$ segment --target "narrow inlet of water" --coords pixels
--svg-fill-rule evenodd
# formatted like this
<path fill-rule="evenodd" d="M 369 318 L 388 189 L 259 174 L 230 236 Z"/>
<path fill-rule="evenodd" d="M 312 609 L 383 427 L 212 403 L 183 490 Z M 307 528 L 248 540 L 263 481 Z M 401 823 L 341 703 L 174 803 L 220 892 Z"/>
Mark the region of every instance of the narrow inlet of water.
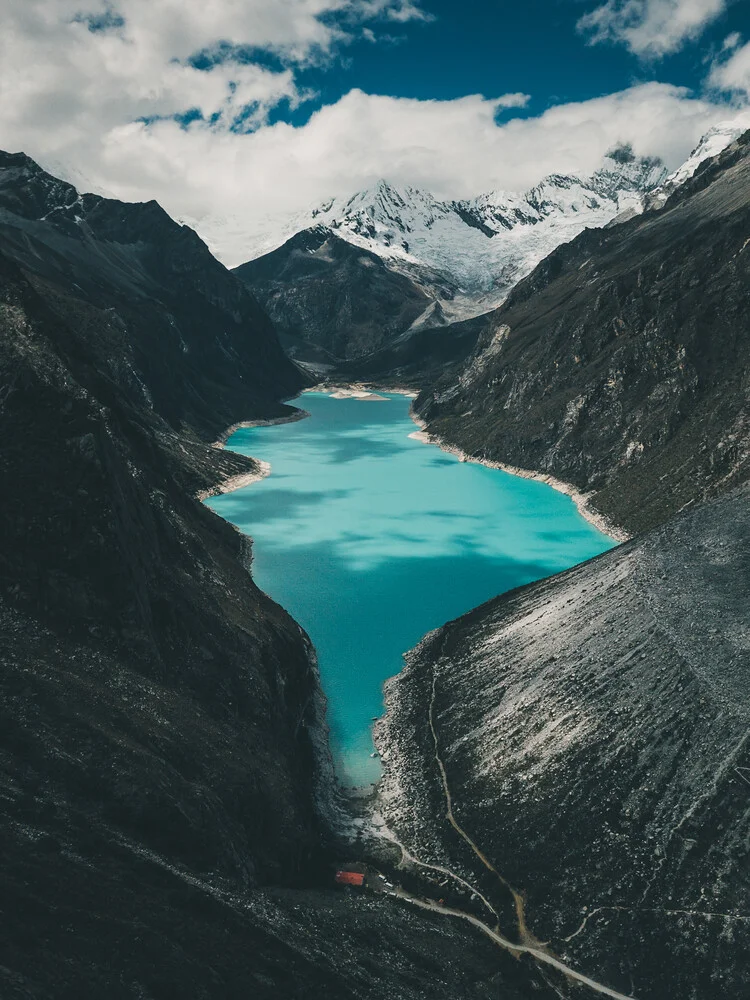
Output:
<path fill-rule="evenodd" d="M 213 510 L 254 539 L 253 575 L 259 587 L 282 606 L 304 627 L 317 650 L 323 687 L 328 700 L 333 753 L 342 784 L 357 787 L 377 781 L 381 771 L 372 742 L 372 721 L 383 712 L 382 686 L 385 679 L 401 670 L 401 656 L 428 632 L 502 592 L 562 570 L 611 548 L 615 542 L 586 521 L 569 498 L 546 485 L 461 460 L 413 439 L 408 397 L 383 393 L 381 399 L 336 399 L 323 392 L 308 392 L 295 401 L 312 415 L 294 423 L 237 430 L 227 442 L 227 448 L 271 463 L 271 475 L 262 481 L 207 501 Z"/>

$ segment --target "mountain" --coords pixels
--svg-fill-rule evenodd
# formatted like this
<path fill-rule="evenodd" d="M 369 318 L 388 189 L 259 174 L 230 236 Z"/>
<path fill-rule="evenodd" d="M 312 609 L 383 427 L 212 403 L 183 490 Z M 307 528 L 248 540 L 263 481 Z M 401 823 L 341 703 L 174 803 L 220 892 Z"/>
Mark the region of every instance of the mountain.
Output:
<path fill-rule="evenodd" d="M 750 595 L 750 346 L 746 319 L 750 302 L 750 131 L 696 168 L 644 214 L 561 245 L 515 288 L 497 311 L 435 332 L 443 364 L 421 360 L 404 343 L 359 362 L 360 369 L 383 367 L 387 383 L 428 384 L 414 406 L 429 435 L 463 455 L 571 484 L 587 510 L 637 538 L 559 576 L 504 594 L 428 635 L 406 658 L 406 669 L 386 684 L 386 713 L 375 729 L 385 774 L 374 809 L 407 855 L 459 874 L 494 909 L 505 937 L 553 955 L 624 995 L 650 1000 L 740 1000 L 750 989 L 747 924 L 750 759 L 747 618 Z M 447 352 L 452 334 L 461 346 L 456 361 Z"/>
<path fill-rule="evenodd" d="M 692 507 L 664 526 L 565 573 L 506 594 L 431 633 L 406 656 L 406 668 L 386 684 L 387 713 L 375 729 L 385 769 L 377 807 L 408 854 L 461 875 L 500 915 L 503 934 L 544 950 L 622 994 L 642 1000 L 741 1000 L 750 990 L 750 944 L 747 903 L 750 886 L 750 703 L 747 692 L 750 579 L 749 484 L 699 508 Z"/>
<path fill-rule="evenodd" d="M 741 137 L 750 126 L 750 115 L 742 113 L 734 119 L 719 123 L 705 133 L 686 161 L 666 178 L 664 182 L 646 195 L 644 207 L 652 209 L 663 207 L 669 197 L 679 187 L 693 176 L 704 161 L 716 157 L 729 145 Z"/>
<path fill-rule="evenodd" d="M 508 290 L 561 242 L 567 242 L 587 227 L 600 227 L 630 206 L 641 206 L 643 194 L 657 186 L 668 174 L 658 160 L 636 158 L 629 147 L 617 147 L 606 157 L 601 168 L 588 178 L 552 174 L 523 194 L 494 191 L 469 200 L 445 201 L 412 187 L 398 188 L 382 180 L 372 189 L 345 199 L 335 199 L 313 211 L 312 218 L 351 242 L 376 252 L 394 268 L 407 270 L 425 268 L 451 283 L 459 300 L 451 306 L 454 317 L 478 312 L 501 300 Z"/>
<path fill-rule="evenodd" d="M 284 412 L 277 399 L 295 394 L 305 379 L 285 357 L 269 319 L 252 295 L 214 258 L 193 230 L 176 225 L 156 202 L 133 205 L 84 194 L 47 174 L 24 155 L 3 154 L 0 164 L 0 216 L 6 255 L 34 275 L 39 289 L 63 287 L 71 291 L 67 298 L 58 297 L 57 308 L 77 313 L 85 302 L 107 313 L 107 337 L 91 335 L 83 353 L 92 367 L 98 365 L 100 379 L 126 384 L 134 402 L 145 405 L 177 431 L 184 423 L 201 430 L 220 427 L 225 416 L 243 406 L 246 418 Z"/>
<path fill-rule="evenodd" d="M 391 339 L 367 356 L 350 359 L 337 366 L 337 376 L 352 381 L 396 381 L 417 390 L 431 383 L 451 364 L 460 365 L 469 358 L 493 310 L 462 321 L 450 321 L 441 303 L 435 302 L 418 323 L 396 339 Z M 640 204 L 636 202 L 606 224 L 606 228 L 619 225 L 646 211 L 656 211 L 663 208 L 670 196 L 695 173 L 705 161 L 714 157 L 743 134 L 750 119 L 742 116 L 717 125 L 704 135 L 687 160 L 658 186 L 645 194 Z"/>
<path fill-rule="evenodd" d="M 81 195 L 20 154 L 0 154 L 0 411 L 3 421 L 0 580 L 0 760 L 4 862 L 0 870 L 0 995 L 15 998 L 254 997 L 547 998 L 578 995 L 575 983 L 497 948 L 467 923 L 380 896 L 339 893 L 330 887 L 332 865 L 366 849 L 339 839 L 316 657 L 299 625 L 253 585 L 250 543 L 196 499 L 259 472 L 253 461 L 210 446 L 231 423 L 296 415 L 284 402 L 309 381 L 283 353 L 266 312 L 244 281 L 217 262 L 197 235 L 158 208 Z M 379 334 L 358 319 L 374 301 L 392 324 L 374 357 L 408 360 L 413 377 L 431 349 L 430 383 L 415 404 L 429 431 L 471 455 L 552 474 L 588 494 L 589 506 L 628 532 L 652 532 L 566 574 L 498 598 L 428 637 L 388 689 L 389 712 L 378 735 L 387 774 L 380 805 L 392 829 L 425 860 L 457 871 L 491 900 L 502 928 L 630 995 L 662 1000 L 746 995 L 747 796 L 746 611 L 748 600 L 748 263 L 750 143 L 748 134 L 705 162 L 655 210 L 558 246 L 494 311 L 455 324 L 435 292 L 443 276 L 409 262 L 396 271 L 380 254 L 324 226 L 307 233 L 255 273 L 270 299 L 275 268 L 284 267 L 305 292 L 287 300 L 300 319 L 319 309 L 338 352 L 351 358 Z M 350 297 L 340 327 L 324 287 Z M 418 893 L 443 891 L 402 870 Z M 396 846 L 382 839 L 378 851 L 398 859 Z M 479 896 L 461 902 L 487 917 Z"/>
<path fill-rule="evenodd" d="M 431 301 L 422 289 L 406 276 L 392 270 L 375 254 L 354 245 L 321 226 L 299 233 L 274 252 L 237 268 L 234 272 L 263 303 L 274 323 L 287 352 L 303 361 L 328 363 L 369 353 L 408 328 L 427 308 Z"/>
<path fill-rule="evenodd" d="M 555 957 L 626 996 L 650 1000 L 740 1000 L 750 988 L 747 924 L 750 763 L 747 616 L 750 599 L 750 358 L 746 317 L 750 303 L 750 131 L 696 168 L 656 209 L 558 248 L 514 289 L 498 311 L 439 331 L 443 347 L 452 335 L 478 342 L 468 357 L 421 374 L 436 380 L 414 403 L 428 433 L 465 456 L 510 465 L 572 484 L 589 511 L 638 537 L 561 575 L 506 593 L 430 634 L 406 656 L 406 668 L 386 684 L 386 713 L 375 729 L 385 773 L 374 808 L 406 855 L 457 874 L 495 911 L 505 937 Z"/>
<path fill-rule="evenodd" d="M 588 507 L 630 533 L 657 525 L 682 507 L 744 481 L 750 474 L 750 416 L 748 409 L 750 350 L 746 329 L 750 282 L 750 133 L 746 133 L 719 156 L 705 163 L 669 198 L 661 211 L 652 211 L 611 228 L 588 231 L 557 249 L 516 287 L 500 308 L 471 323 L 477 346 L 467 359 L 445 369 L 415 403 L 430 432 L 469 454 L 558 478 L 587 496 Z M 448 341 L 451 327 L 440 333 Z"/>
<path fill-rule="evenodd" d="M 381 896 L 349 894 L 332 889 L 332 865 L 352 850 L 338 845 L 323 700 L 313 651 L 302 629 L 251 581 L 252 544 L 195 498 L 259 473 L 254 461 L 210 445 L 232 422 L 295 416 L 280 400 L 299 391 L 307 381 L 282 352 L 267 316 L 241 282 L 216 261 L 196 234 L 172 221 L 155 203 L 133 205 L 80 194 L 20 154 L 0 154 L 0 410 L 3 427 L 0 571 L 0 785 L 2 792 L 0 890 L 0 996 L 9 1000 L 40 1000 L 278 998 L 395 996 L 415 1000 L 437 993 L 465 1000 L 556 996 L 532 968 L 522 966 L 460 921 L 434 921 Z"/>
<path fill-rule="evenodd" d="M 414 187 L 398 188 L 384 181 L 347 199 L 333 199 L 292 222 L 298 231 L 283 246 L 234 269 L 271 314 L 287 343 L 310 345 L 334 356 L 326 360 L 352 359 L 380 350 L 399 336 L 481 314 L 503 300 L 512 286 L 559 244 L 571 240 L 587 227 L 601 227 L 625 211 L 641 211 L 645 194 L 665 179 L 666 171 L 658 160 L 636 158 L 628 146 L 613 150 L 589 179 L 553 174 L 522 195 L 498 191 L 465 201 L 444 201 Z"/>
<path fill-rule="evenodd" d="M 0 560 L 0 738 L 4 794 L 2 894 L 3 996 L 150 995 L 160 977 L 205 976 L 198 964 L 215 932 L 205 927 L 205 908 L 219 886 L 258 884 L 311 852 L 319 824 L 310 790 L 318 765 L 309 734 L 322 726 L 316 673 L 307 642 L 294 622 L 255 588 L 245 570 L 249 554 L 244 541 L 193 498 L 225 477 L 254 472 L 253 464 L 208 446 L 229 420 L 291 412 L 277 401 L 305 383 L 281 350 L 267 318 L 242 285 L 215 260 L 195 234 L 174 224 L 156 204 L 128 205 L 83 195 L 52 177 L 23 155 L 0 155 L 0 383 L 3 387 L 2 514 L 4 538 Z M 180 963 L 171 906 L 204 912 L 184 932 L 196 952 Z M 144 951 L 143 983 L 134 969 L 140 940 Z M 164 971 L 157 971 L 156 940 L 163 946 Z M 108 973 L 112 948 L 121 955 Z"/>

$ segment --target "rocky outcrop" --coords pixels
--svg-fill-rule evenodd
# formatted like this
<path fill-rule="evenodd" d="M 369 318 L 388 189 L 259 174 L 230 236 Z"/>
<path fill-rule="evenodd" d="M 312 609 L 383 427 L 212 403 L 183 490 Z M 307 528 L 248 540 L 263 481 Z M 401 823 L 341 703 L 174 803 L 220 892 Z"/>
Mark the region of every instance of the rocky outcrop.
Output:
<path fill-rule="evenodd" d="M 368 354 L 405 331 L 428 307 L 430 299 L 424 290 L 407 277 L 392 270 L 373 252 L 354 246 L 321 226 L 299 233 L 272 253 L 242 265 L 234 272 L 260 300 L 272 318 L 288 351 L 302 360 L 332 364 L 338 361 Z"/>
<path fill-rule="evenodd" d="M 606 230 L 589 231 L 556 250 L 513 290 L 505 304 L 482 319 L 472 357 L 449 368 L 415 403 L 430 431 L 472 455 L 550 474 L 587 493 L 598 511 L 632 534 L 656 525 L 687 504 L 715 494 L 745 480 L 750 473 L 749 342 L 747 331 L 750 279 L 750 133 L 707 162 L 671 196 L 664 207 Z"/>
<path fill-rule="evenodd" d="M 450 868 L 479 888 L 505 917 L 508 936 L 525 932 L 585 974 L 640 1000 L 740 1000 L 750 988 L 748 892 L 750 888 L 750 710 L 746 690 L 750 658 L 747 611 L 750 600 L 750 490 L 747 486 L 674 519 L 666 526 L 554 578 L 508 593 L 434 632 L 408 656 L 405 671 L 387 684 L 387 713 L 376 734 L 386 770 L 381 803 L 393 831 L 419 860 Z M 502 882 L 446 819 L 447 802 L 438 760 L 442 764 L 456 822 L 507 883 Z M 509 886 L 524 898 L 525 928 L 513 916 Z"/>

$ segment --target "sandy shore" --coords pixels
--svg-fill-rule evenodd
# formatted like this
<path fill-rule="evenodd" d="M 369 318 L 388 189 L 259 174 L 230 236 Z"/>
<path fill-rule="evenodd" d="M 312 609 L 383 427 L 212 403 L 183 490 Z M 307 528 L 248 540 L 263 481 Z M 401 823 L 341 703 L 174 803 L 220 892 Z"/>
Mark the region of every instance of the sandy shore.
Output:
<path fill-rule="evenodd" d="M 308 412 L 302 409 L 296 409 L 296 413 L 281 417 L 238 422 L 229 426 L 211 446 L 220 449 L 225 447 L 227 441 L 238 429 L 268 426 L 289 423 L 304 419 L 310 416 Z"/>
<path fill-rule="evenodd" d="M 363 400 L 382 400 L 386 398 L 379 393 L 397 394 L 410 398 L 416 398 L 417 392 L 400 388 L 392 388 L 380 386 L 374 387 L 365 383 L 355 383 L 339 385 L 323 383 L 303 391 L 308 392 L 325 392 L 332 398 L 340 399 L 351 398 Z"/>
<path fill-rule="evenodd" d="M 257 459 L 253 459 L 257 466 L 255 470 L 227 477 L 209 489 L 198 493 L 197 498 L 203 502 L 211 497 L 229 493 L 261 480 L 270 475 L 271 471 L 270 463 Z"/>
<path fill-rule="evenodd" d="M 386 401 L 386 397 L 373 392 L 361 390 L 337 390 L 329 394 L 331 398 L 340 399 L 352 398 L 361 401 Z"/>
<path fill-rule="evenodd" d="M 255 458 L 250 459 L 257 465 L 254 470 L 226 477 L 208 489 L 201 491 L 197 494 L 197 499 L 204 501 L 211 497 L 225 494 L 235 491 L 265 478 L 271 474 L 271 464 Z M 296 409 L 294 413 L 283 417 L 238 422 L 229 426 L 211 446 L 217 449 L 224 449 L 228 440 L 238 429 L 290 423 L 307 418 L 311 415 L 303 409 Z"/>
<path fill-rule="evenodd" d="M 466 462 L 483 465 L 487 467 L 500 470 L 519 477 L 542 482 L 571 498 L 582 516 L 599 530 L 621 543 L 629 540 L 631 536 L 604 516 L 590 506 L 592 494 L 584 494 L 574 486 L 558 479 L 551 475 L 517 467 L 504 463 L 467 455 L 463 450 L 445 442 L 437 436 L 429 433 L 426 429 L 426 423 L 414 413 L 410 412 L 412 419 L 420 429 L 409 436 L 428 445 L 434 445 Z"/>

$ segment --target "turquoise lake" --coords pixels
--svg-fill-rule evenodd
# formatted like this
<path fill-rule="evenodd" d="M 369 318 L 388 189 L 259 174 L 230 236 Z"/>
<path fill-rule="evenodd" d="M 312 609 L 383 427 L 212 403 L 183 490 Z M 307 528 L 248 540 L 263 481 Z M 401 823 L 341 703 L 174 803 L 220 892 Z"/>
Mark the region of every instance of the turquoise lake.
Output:
<path fill-rule="evenodd" d="M 379 778 L 380 762 L 372 757 L 372 718 L 383 713 L 382 683 L 402 668 L 401 654 L 416 644 L 425 633 L 502 592 L 559 571 L 611 548 L 615 542 L 588 523 L 568 497 L 544 484 L 464 461 L 410 437 L 416 428 L 409 416 L 409 398 L 386 394 L 385 400 L 335 399 L 323 392 L 310 392 L 293 401 L 312 415 L 306 419 L 276 426 L 240 429 L 228 441 L 227 448 L 271 463 L 271 475 L 258 483 L 208 501 L 213 510 L 254 538 L 253 576 L 260 588 L 290 612 L 309 634 L 318 654 L 323 687 L 327 697 L 333 750 L 340 777 L 345 785 L 364 785 Z"/>

